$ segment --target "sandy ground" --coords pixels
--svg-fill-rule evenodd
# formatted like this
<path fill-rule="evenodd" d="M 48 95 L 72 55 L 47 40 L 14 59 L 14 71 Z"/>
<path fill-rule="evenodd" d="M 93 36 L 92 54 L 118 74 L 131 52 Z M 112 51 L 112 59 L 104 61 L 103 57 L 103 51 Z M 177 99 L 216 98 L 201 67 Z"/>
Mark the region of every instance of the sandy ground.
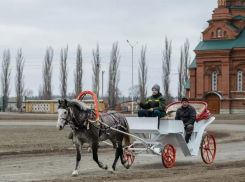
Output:
<path fill-rule="evenodd" d="M 198 181 L 245 181 L 245 157 L 244 153 L 245 147 L 245 126 L 243 122 L 238 122 L 234 125 L 228 124 L 225 120 L 218 123 L 212 124 L 206 129 L 216 137 L 217 145 L 217 152 L 215 160 L 212 164 L 208 165 L 203 163 L 200 155 L 195 158 L 188 158 L 184 157 L 181 151 L 177 151 L 177 156 L 174 168 L 168 169 L 162 166 L 161 157 L 136 157 L 135 161 L 129 170 L 123 168 L 123 166 L 118 161 L 117 170 L 113 175 L 104 170 L 100 169 L 92 159 L 91 153 L 87 153 L 85 145 L 83 152 L 80 173 L 77 178 L 72 178 L 71 174 L 75 166 L 75 151 L 70 140 L 66 139 L 70 130 L 67 126 L 64 131 L 58 131 L 54 126 L 32 126 L 0 125 L 0 181 L 6 182 L 11 181 L 40 181 L 44 182 L 73 181 L 127 181 L 129 180 L 134 182 L 157 181 Z M 114 150 L 102 144 L 99 153 L 99 159 L 103 162 L 110 166 L 114 157 Z"/>

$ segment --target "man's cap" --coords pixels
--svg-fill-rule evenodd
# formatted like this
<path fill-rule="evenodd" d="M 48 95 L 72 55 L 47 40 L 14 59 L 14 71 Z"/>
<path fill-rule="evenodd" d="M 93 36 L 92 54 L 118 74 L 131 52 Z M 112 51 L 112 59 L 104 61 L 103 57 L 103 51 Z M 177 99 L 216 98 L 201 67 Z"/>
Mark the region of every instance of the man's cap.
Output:
<path fill-rule="evenodd" d="M 159 93 L 160 91 L 160 86 L 157 84 L 156 84 L 151 88 L 154 89 L 158 90 Z"/>
<path fill-rule="evenodd" d="M 181 102 L 184 102 L 185 101 L 189 103 L 189 100 L 186 98 L 182 98 Z"/>

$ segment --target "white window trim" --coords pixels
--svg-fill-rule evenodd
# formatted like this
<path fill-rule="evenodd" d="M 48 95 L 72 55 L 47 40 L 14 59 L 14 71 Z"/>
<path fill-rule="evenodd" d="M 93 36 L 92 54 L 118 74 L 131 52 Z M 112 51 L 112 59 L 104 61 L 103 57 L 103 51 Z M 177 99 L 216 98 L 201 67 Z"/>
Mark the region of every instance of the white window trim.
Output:
<path fill-rule="evenodd" d="M 217 37 L 220 38 L 221 38 L 222 34 L 222 32 L 220 28 L 217 30 Z"/>
<path fill-rule="evenodd" d="M 218 72 L 214 71 L 212 73 L 212 91 L 217 91 L 217 73 Z M 215 80 L 216 79 L 215 81 L 214 79 L 214 72 L 216 76 Z"/>
<path fill-rule="evenodd" d="M 237 73 L 237 91 L 243 91 L 243 89 L 242 86 L 243 88 L 242 83 L 243 83 L 242 76 L 243 74 L 241 70 L 240 69 Z M 239 81 L 239 77 L 241 76 L 241 81 Z"/>

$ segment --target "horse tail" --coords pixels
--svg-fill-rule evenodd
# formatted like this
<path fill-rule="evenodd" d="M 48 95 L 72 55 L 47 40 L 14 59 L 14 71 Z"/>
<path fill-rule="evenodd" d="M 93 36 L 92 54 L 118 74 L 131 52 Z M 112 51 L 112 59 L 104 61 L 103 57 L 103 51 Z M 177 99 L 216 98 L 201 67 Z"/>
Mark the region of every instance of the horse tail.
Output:
<path fill-rule="evenodd" d="M 130 141 L 130 136 L 125 134 L 124 135 L 124 139 L 123 137 L 124 143 L 124 145 L 125 147 L 130 145 L 131 144 Z M 126 128 L 126 132 L 130 134 L 130 129 L 128 124 L 126 120 L 126 119 L 125 117 Z"/>

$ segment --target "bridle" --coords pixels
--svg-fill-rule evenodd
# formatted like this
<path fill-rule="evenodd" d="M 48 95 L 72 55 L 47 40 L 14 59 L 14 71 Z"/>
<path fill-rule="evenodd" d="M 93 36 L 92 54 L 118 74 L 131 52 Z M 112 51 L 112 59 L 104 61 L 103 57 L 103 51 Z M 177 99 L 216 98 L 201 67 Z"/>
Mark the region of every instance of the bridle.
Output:
<path fill-rule="evenodd" d="M 71 110 L 70 111 L 69 107 L 65 108 L 61 108 L 64 109 L 68 112 L 67 117 L 68 118 L 59 117 L 59 119 L 61 119 L 65 121 L 64 126 L 70 124 L 70 121 L 72 121 Z M 69 117 L 70 117 L 70 118 L 69 119 Z"/>

